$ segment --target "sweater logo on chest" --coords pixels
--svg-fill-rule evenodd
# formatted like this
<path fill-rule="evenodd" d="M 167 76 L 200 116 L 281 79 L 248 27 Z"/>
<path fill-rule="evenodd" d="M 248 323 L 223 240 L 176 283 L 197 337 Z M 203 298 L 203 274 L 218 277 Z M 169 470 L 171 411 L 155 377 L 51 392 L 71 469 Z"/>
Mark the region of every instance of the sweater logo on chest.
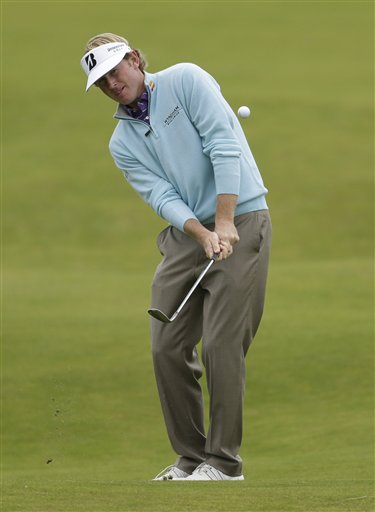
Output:
<path fill-rule="evenodd" d="M 182 110 L 183 109 L 179 106 L 176 106 L 164 120 L 164 126 L 169 126 L 176 118 L 180 113 Z"/>

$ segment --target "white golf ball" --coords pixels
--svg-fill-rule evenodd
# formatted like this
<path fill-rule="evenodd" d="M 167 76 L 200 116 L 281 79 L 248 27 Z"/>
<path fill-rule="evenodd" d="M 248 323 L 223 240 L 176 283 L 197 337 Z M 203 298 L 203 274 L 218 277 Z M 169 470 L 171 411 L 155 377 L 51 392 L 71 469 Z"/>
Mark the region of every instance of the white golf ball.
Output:
<path fill-rule="evenodd" d="M 242 118 L 246 118 L 250 116 L 250 111 L 249 107 L 245 106 L 241 106 L 238 110 L 238 116 Z"/>

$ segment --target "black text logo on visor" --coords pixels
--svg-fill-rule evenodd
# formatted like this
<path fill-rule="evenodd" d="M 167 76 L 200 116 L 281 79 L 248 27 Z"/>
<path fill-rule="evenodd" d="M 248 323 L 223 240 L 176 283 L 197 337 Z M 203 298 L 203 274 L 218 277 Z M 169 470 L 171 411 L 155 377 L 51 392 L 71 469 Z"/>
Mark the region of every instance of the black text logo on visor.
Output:
<path fill-rule="evenodd" d="M 97 62 L 93 53 L 91 53 L 85 57 L 85 61 L 90 71 L 94 68 L 97 63 Z"/>

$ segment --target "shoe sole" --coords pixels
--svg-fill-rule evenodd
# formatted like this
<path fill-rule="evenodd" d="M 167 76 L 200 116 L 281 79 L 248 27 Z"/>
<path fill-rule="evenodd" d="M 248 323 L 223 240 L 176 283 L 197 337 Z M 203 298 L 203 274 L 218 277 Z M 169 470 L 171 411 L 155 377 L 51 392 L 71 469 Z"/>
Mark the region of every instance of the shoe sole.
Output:
<path fill-rule="evenodd" d="M 190 477 L 182 478 L 177 478 L 172 480 L 186 481 L 190 481 L 199 482 L 197 481 L 205 482 L 209 482 L 218 481 L 222 482 L 235 481 L 244 481 L 244 477 L 242 476 L 238 477 L 234 477 L 225 479 L 207 479 L 189 478 Z"/>

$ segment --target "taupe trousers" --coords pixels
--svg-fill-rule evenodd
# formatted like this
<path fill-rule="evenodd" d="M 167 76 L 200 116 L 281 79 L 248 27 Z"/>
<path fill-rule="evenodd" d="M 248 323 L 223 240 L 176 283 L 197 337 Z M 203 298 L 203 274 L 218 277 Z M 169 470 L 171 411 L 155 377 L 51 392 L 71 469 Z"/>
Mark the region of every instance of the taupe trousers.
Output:
<path fill-rule="evenodd" d="M 229 259 L 213 265 L 174 322 L 167 324 L 151 319 L 152 352 L 157 385 L 167 430 L 172 447 L 179 456 L 177 466 L 190 474 L 198 464 L 205 461 L 229 476 L 239 476 L 242 472 L 242 461 L 239 454 L 242 437 L 242 419 L 245 382 L 245 356 L 258 328 L 263 311 L 271 237 L 271 225 L 268 209 L 239 215 L 235 220 L 240 239 Z M 176 228 L 169 226 L 158 236 L 158 246 L 163 258 L 156 270 L 152 286 L 152 306 L 160 309 L 170 316 L 177 308 L 206 264 L 207 259 L 201 246 Z M 202 338 L 202 357 L 205 368 L 210 399 L 209 414 L 209 431 L 205 435 L 203 398 L 199 381 L 203 371 L 195 348 Z"/>

